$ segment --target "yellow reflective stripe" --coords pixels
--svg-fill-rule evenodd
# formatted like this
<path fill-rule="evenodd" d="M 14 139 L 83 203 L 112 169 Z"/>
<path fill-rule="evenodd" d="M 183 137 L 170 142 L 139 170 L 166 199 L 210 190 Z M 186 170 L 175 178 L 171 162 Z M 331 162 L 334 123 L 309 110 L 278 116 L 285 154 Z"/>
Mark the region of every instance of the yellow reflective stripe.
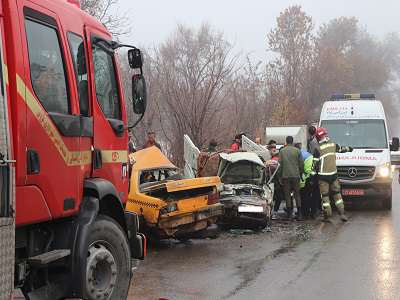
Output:
<path fill-rule="evenodd" d="M 343 200 L 341 199 L 338 200 L 334 203 L 337 205 L 343 204 Z"/>
<path fill-rule="evenodd" d="M 36 99 L 30 90 L 26 86 L 22 78 L 17 73 L 16 77 L 18 94 L 19 94 L 38 121 L 61 156 L 67 166 L 72 166 L 89 165 L 92 161 L 92 153 L 90 150 L 86 151 L 70 151 L 64 142 L 56 127 Z M 103 150 L 102 155 L 103 163 L 114 163 L 118 162 L 127 163 L 127 150 Z M 8 69 L 4 64 L 4 68 Z"/>
<path fill-rule="evenodd" d="M 328 203 L 323 203 L 322 206 L 325 207 L 330 207 L 330 204 Z"/>
<path fill-rule="evenodd" d="M 126 150 L 102 150 L 101 152 L 102 162 L 105 163 L 127 163 L 128 161 L 128 151 Z"/>
<path fill-rule="evenodd" d="M 320 145 L 320 150 L 323 150 L 329 147 L 335 147 L 337 146 L 333 143 L 330 143 L 326 144 Z"/>
<path fill-rule="evenodd" d="M 319 172 L 318 176 L 319 175 L 333 175 L 337 173 L 337 171 L 332 172 L 326 173 Z"/>
<path fill-rule="evenodd" d="M 16 77 L 17 85 L 17 90 L 20 95 L 23 99 L 27 105 L 27 106 L 31 111 L 45 131 L 49 137 L 66 163 L 68 163 L 69 159 L 68 154 L 68 150 L 60 135 L 57 130 L 53 124 L 49 119 L 47 115 L 40 106 L 33 95 L 26 86 L 23 81 L 21 77 L 17 75 Z"/>
<path fill-rule="evenodd" d="M 336 154 L 332 152 L 333 153 L 327 153 L 321 156 L 320 159 L 322 159 L 329 156 L 336 155 Z"/>
<path fill-rule="evenodd" d="M 70 151 L 69 154 L 69 159 L 67 163 L 68 166 L 74 166 L 87 165 L 91 164 L 92 160 L 92 152 L 90 151 Z"/>

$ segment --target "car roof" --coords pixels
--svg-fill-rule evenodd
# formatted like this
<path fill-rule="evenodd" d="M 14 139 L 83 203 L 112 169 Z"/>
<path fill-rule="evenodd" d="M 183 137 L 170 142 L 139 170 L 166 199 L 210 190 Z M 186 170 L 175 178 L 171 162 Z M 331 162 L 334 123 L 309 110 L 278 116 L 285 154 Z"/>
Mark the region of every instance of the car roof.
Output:
<path fill-rule="evenodd" d="M 155 146 L 153 146 L 148 148 L 138 151 L 130 155 L 135 161 L 132 168 L 133 171 L 138 171 L 147 169 L 164 168 L 171 168 L 176 169 L 176 166 Z"/>
<path fill-rule="evenodd" d="M 234 163 L 241 161 L 249 161 L 264 167 L 264 164 L 260 158 L 256 153 L 252 152 L 235 152 L 233 153 L 220 153 L 220 157 L 225 160 L 229 162 Z"/>

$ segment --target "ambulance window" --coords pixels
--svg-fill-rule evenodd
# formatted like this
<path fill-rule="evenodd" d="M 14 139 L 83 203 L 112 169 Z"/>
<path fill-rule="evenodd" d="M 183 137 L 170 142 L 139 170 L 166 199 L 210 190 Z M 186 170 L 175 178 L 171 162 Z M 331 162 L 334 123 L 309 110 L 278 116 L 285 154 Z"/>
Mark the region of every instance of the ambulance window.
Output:
<path fill-rule="evenodd" d="M 97 99 L 106 118 L 115 119 L 121 119 L 120 100 L 118 89 L 114 64 L 113 57 L 98 46 L 94 45 L 93 48 L 93 57 L 94 71 L 96 91 Z"/>
<path fill-rule="evenodd" d="M 84 116 L 89 116 L 88 88 L 88 77 L 86 63 L 86 55 L 83 38 L 80 36 L 73 33 L 68 33 L 68 37 L 70 49 L 74 66 L 76 79 L 77 83 L 78 93 L 80 108 L 80 114 Z"/>
<path fill-rule="evenodd" d="M 25 22 L 29 55 L 31 80 L 34 91 L 46 111 L 67 114 L 69 111 L 69 107 L 66 78 L 63 59 L 56 29 L 46 25 L 26 19 Z"/>

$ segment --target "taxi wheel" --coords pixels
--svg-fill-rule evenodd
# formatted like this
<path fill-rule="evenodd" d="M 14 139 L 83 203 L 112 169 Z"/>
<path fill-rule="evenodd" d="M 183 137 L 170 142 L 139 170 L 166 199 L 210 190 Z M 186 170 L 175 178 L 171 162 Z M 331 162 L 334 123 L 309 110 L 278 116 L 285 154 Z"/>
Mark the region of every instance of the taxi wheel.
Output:
<path fill-rule="evenodd" d="M 392 208 L 392 196 L 388 197 L 382 201 L 382 205 L 384 210 L 391 210 Z"/>

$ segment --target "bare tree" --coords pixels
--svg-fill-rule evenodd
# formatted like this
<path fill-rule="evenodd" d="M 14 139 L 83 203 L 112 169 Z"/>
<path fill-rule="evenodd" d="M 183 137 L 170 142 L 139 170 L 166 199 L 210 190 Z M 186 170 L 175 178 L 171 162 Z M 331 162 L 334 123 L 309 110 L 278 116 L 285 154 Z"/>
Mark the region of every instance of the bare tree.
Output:
<path fill-rule="evenodd" d="M 277 27 L 268 34 L 268 39 L 269 49 L 273 51 L 278 57 L 267 65 L 268 89 L 271 98 L 286 103 L 291 106 L 291 110 L 297 112 L 288 120 L 280 120 L 285 123 L 294 121 L 295 117 L 299 119 L 305 119 L 304 115 L 300 116 L 298 109 L 303 108 L 308 105 L 309 101 L 308 87 L 310 83 L 313 60 L 313 25 L 312 18 L 305 13 L 300 6 L 291 6 L 284 10 L 277 19 Z M 281 104 L 273 106 L 276 108 L 281 108 Z M 281 115 L 278 111 L 277 115 Z"/>
<path fill-rule="evenodd" d="M 225 41 L 221 33 L 213 31 L 208 25 L 204 24 L 197 31 L 180 24 L 172 37 L 155 50 L 153 61 L 155 69 L 158 91 L 152 91 L 156 97 L 151 100 L 157 102 L 160 110 L 160 121 L 166 138 L 170 143 L 170 153 L 172 157 L 178 164 L 182 161 L 183 153 L 183 135 L 188 133 L 198 147 L 204 147 L 211 138 L 220 138 L 224 135 L 219 129 L 224 128 L 223 119 L 224 101 L 227 97 L 227 85 L 231 82 L 230 78 L 234 70 L 236 57 L 232 55 L 230 44 Z"/>
<path fill-rule="evenodd" d="M 230 125 L 226 131 L 226 142 L 230 142 L 232 137 L 239 132 L 244 132 L 252 136 L 256 136 L 260 137 L 263 135 L 266 118 L 268 115 L 268 110 L 266 107 L 265 82 L 261 66 L 261 62 L 253 63 L 249 57 L 246 57 L 245 63 L 232 75 L 232 83 L 229 89 L 229 97 L 225 104 L 227 113 L 225 117 Z"/>
<path fill-rule="evenodd" d="M 399 61 L 398 55 L 400 48 L 400 44 L 396 43 L 395 36 L 382 42 L 379 41 L 374 38 L 358 25 L 358 20 L 354 18 L 341 17 L 321 26 L 318 32 L 316 40 L 316 47 L 313 84 L 314 96 L 313 103 L 317 106 L 331 94 L 337 92 L 379 92 L 389 84 L 393 76 Z"/>
<path fill-rule="evenodd" d="M 130 32 L 129 21 L 126 14 L 121 14 L 118 8 L 118 0 L 81 0 L 81 8 L 91 15 L 96 18 L 117 38 Z"/>

